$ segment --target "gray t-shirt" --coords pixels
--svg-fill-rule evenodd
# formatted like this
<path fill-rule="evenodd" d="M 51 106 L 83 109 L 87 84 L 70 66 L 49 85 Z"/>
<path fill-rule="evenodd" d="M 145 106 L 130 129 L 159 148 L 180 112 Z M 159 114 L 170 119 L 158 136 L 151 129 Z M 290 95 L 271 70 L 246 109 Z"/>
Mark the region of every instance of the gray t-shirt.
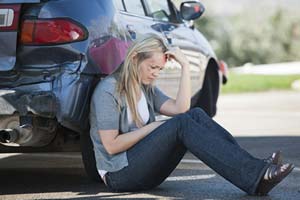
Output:
<path fill-rule="evenodd" d="M 119 130 L 120 134 L 125 134 L 129 131 L 129 127 L 127 117 L 127 108 L 126 101 L 124 97 L 119 98 L 116 90 L 117 74 L 112 74 L 100 82 L 97 86 L 93 94 L 91 102 L 90 117 L 90 126 L 91 124 L 90 134 L 94 147 L 94 149 L 97 167 L 98 170 L 104 170 L 110 172 L 117 171 L 127 166 L 128 166 L 128 162 L 126 152 L 122 152 L 115 155 L 109 155 L 105 149 L 102 143 L 99 135 L 98 130 Z M 149 111 L 149 119 L 148 123 L 155 121 L 155 112 L 158 113 L 162 104 L 170 98 L 164 94 L 156 86 L 153 90 L 145 88 L 148 86 L 143 86 L 142 88 L 144 92 L 146 98 Z M 118 106 L 120 101 L 120 107 Z"/>

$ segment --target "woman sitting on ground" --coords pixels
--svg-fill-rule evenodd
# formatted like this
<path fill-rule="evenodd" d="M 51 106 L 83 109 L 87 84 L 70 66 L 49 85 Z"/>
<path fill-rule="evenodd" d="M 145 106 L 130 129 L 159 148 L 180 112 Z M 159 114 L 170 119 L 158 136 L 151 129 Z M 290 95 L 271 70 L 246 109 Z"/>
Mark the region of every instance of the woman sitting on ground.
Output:
<path fill-rule="evenodd" d="M 163 182 L 175 168 L 188 150 L 212 169 L 220 175 L 247 193 L 253 195 L 265 195 L 276 185 L 291 172 L 294 167 L 292 164 L 281 164 L 280 152 L 275 153 L 268 159 L 257 159 L 240 147 L 231 134 L 213 120 L 200 108 L 190 109 L 190 77 L 189 62 L 179 48 L 169 49 L 163 40 L 155 35 L 148 35 L 143 38 L 134 42 L 128 52 L 124 63 L 112 74 L 107 77 L 98 84 L 92 97 L 90 118 L 91 128 L 91 137 L 93 142 L 98 171 L 108 188 L 114 191 L 136 191 L 154 188 Z M 169 98 L 153 84 L 160 72 L 164 68 L 166 61 L 173 59 L 181 65 L 181 79 L 176 99 Z M 174 117 L 165 121 L 155 121 L 155 112 Z"/>

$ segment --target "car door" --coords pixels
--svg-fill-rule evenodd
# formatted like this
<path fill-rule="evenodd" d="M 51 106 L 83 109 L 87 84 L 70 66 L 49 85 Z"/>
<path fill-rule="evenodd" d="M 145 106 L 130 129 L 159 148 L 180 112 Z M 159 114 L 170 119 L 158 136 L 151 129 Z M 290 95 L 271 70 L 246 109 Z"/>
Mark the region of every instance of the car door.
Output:
<path fill-rule="evenodd" d="M 118 18 L 120 22 L 131 38 L 133 40 L 142 35 L 149 33 L 154 33 L 159 35 L 167 40 L 171 46 L 177 46 L 181 48 L 191 63 L 191 68 L 192 92 L 195 93 L 202 84 L 205 67 L 200 67 L 207 64 L 201 64 L 201 49 L 198 45 L 192 30 L 184 23 L 180 19 L 178 13 L 170 0 L 114 0 L 115 6 L 118 8 L 120 16 Z M 175 98 L 179 84 L 180 74 L 180 66 L 176 65 L 173 63 L 168 63 L 165 70 L 163 70 L 160 77 L 157 81 L 157 83 L 162 90 L 168 95 Z"/>
<path fill-rule="evenodd" d="M 183 52 L 187 57 L 190 63 L 192 90 L 194 95 L 202 84 L 205 70 L 207 63 L 205 63 L 206 60 L 201 47 L 198 43 L 194 34 L 194 30 L 181 20 L 179 13 L 176 9 L 172 1 L 168 0 L 144 0 L 146 11 L 147 16 L 152 18 L 153 22 L 151 28 L 160 33 L 162 37 L 165 37 L 171 46 L 178 46 Z M 179 85 L 180 73 L 180 66 L 176 65 L 172 64 L 166 66 L 167 69 L 163 71 L 158 81 L 158 85 L 170 96 L 175 97 L 177 93 L 177 89 Z"/>

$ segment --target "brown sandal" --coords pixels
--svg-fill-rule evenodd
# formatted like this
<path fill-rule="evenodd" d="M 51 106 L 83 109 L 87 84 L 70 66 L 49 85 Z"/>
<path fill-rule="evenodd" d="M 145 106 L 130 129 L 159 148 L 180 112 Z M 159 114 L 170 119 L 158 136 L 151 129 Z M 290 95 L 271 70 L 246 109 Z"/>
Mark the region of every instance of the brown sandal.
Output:
<path fill-rule="evenodd" d="M 281 165 L 282 163 L 282 155 L 280 150 L 275 152 L 271 155 L 271 156 L 264 160 L 266 160 L 266 162 L 277 165 Z"/>
<path fill-rule="evenodd" d="M 268 178 L 268 180 L 265 180 L 264 177 L 263 177 L 258 186 L 256 192 L 256 194 L 260 196 L 264 196 L 267 195 L 270 190 L 271 190 L 280 182 L 293 170 L 295 166 L 292 164 L 288 164 L 281 164 L 279 165 L 271 164 L 267 170 L 266 171 Z"/>

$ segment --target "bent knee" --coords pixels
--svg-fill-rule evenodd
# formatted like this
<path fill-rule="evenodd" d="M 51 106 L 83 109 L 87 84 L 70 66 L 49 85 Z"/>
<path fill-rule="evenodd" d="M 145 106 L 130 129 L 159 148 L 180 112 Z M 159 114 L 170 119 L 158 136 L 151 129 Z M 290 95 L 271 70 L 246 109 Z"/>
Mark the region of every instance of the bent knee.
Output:
<path fill-rule="evenodd" d="M 202 108 L 198 107 L 195 107 L 191 109 L 186 113 L 192 114 L 196 114 L 207 115 L 206 113 Z"/>
<path fill-rule="evenodd" d="M 177 115 L 172 118 L 172 119 L 176 121 L 176 123 L 175 121 L 176 125 L 180 126 L 182 124 L 180 123 L 185 123 L 187 119 L 188 120 L 192 118 L 191 117 L 188 113 L 189 112 L 184 112 L 186 113 L 182 113 Z"/>

